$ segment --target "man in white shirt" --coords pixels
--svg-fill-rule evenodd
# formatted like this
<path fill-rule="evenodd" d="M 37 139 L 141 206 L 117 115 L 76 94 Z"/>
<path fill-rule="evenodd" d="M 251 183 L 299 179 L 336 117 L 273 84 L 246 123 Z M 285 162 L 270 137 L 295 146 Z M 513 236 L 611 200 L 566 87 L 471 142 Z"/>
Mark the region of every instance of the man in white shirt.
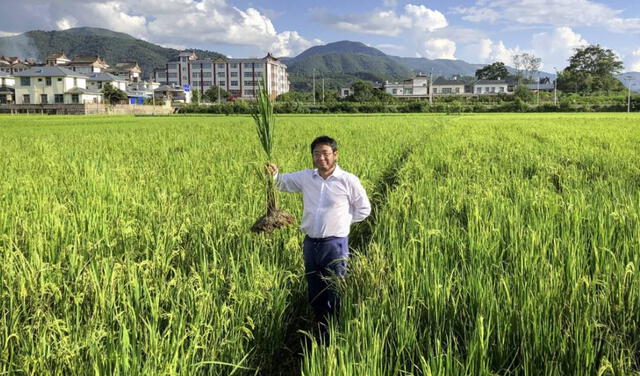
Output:
<path fill-rule="evenodd" d="M 271 164 L 266 167 L 276 178 L 276 187 L 283 192 L 303 192 L 303 214 L 301 229 L 306 234 L 303 245 L 304 260 L 309 292 L 309 300 L 314 310 L 317 321 L 326 336 L 326 321 L 329 316 L 338 313 L 340 300 L 336 289 L 327 279 L 333 277 L 341 279 L 345 276 L 349 253 L 348 238 L 351 223 L 363 221 L 370 213 L 371 207 L 365 190 L 356 176 L 343 170 L 337 165 L 338 153 L 337 141 L 327 136 L 320 136 L 311 143 L 311 152 L 315 169 L 310 169 L 279 175 L 277 165 Z"/>

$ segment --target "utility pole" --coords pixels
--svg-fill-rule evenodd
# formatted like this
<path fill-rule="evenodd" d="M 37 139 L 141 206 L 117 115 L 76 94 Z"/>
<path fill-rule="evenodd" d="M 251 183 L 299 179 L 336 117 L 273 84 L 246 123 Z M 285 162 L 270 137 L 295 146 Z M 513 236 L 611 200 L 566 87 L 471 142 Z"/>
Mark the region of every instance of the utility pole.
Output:
<path fill-rule="evenodd" d="M 554 67 L 555 73 L 556 71 L 556 76 L 554 80 L 554 106 L 558 107 L 557 106 L 557 84 L 558 74 L 557 69 L 558 68 Z"/>
<path fill-rule="evenodd" d="M 432 89 L 433 82 L 433 78 L 432 80 L 433 74 L 433 68 L 431 68 L 431 70 L 429 78 L 429 104 L 431 105 L 433 101 L 433 87 Z"/>
<path fill-rule="evenodd" d="M 628 90 L 628 95 L 627 108 L 627 112 L 630 113 L 630 100 L 631 86 L 631 82 L 632 78 L 629 76 L 625 77 L 625 78 L 627 82 Z"/>
<path fill-rule="evenodd" d="M 315 69 L 313 69 L 312 76 L 312 90 L 313 102 L 314 106 L 316 104 L 315 91 L 316 91 L 315 86 Z"/>

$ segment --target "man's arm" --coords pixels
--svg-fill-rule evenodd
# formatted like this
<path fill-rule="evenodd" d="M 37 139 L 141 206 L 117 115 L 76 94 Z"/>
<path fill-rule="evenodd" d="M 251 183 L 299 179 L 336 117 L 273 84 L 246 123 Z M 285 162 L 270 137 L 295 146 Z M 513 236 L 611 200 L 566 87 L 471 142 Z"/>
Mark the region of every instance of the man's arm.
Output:
<path fill-rule="evenodd" d="M 352 194 L 350 199 L 350 203 L 352 216 L 352 223 L 361 221 L 365 219 L 370 214 L 371 210 L 371 205 L 368 198 L 365 190 L 358 178 L 354 176 L 352 180 Z"/>
<path fill-rule="evenodd" d="M 303 190 L 300 183 L 300 172 L 291 173 L 287 174 L 283 174 L 279 173 L 279 170 L 275 164 L 267 164 L 266 167 L 267 171 L 272 174 L 276 182 L 276 188 L 283 192 L 299 192 Z"/>

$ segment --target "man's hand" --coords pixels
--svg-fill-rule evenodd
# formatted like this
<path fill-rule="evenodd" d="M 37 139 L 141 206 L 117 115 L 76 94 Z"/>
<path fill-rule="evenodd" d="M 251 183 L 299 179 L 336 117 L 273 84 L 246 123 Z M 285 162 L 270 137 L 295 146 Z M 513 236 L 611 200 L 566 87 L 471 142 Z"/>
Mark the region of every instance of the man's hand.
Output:
<path fill-rule="evenodd" d="M 266 165 L 265 163 L 265 169 L 267 173 L 272 175 L 275 176 L 279 172 L 278 168 L 275 164 L 271 163 L 267 163 Z"/>

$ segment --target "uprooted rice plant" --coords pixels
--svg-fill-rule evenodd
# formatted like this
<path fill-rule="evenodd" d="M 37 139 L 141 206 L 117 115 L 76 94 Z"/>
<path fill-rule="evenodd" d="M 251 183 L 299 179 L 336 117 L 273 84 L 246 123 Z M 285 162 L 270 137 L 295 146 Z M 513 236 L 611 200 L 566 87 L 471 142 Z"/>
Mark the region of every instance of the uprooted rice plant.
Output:
<path fill-rule="evenodd" d="M 379 375 L 587 374 L 619 375 L 640 374 L 640 273 L 640 117 L 621 114 L 523 115 L 504 114 L 471 116 L 280 116 L 275 163 L 285 172 L 312 166 L 307 144 L 320 133 L 334 136 L 340 142 L 340 165 L 359 176 L 375 203 L 375 219 L 354 230 L 367 238 L 355 241 L 340 323 L 334 323 L 331 346 L 301 345 L 310 326 L 301 254 L 301 233 L 293 226 L 267 236 L 250 234 L 251 223 L 264 212 L 264 191 L 254 163 L 262 158 L 251 117 L 0 117 L 0 374 L 78 375 L 227 375 L 232 374 Z M 301 218 L 301 201 L 298 195 L 282 194 L 280 206 Z"/>

